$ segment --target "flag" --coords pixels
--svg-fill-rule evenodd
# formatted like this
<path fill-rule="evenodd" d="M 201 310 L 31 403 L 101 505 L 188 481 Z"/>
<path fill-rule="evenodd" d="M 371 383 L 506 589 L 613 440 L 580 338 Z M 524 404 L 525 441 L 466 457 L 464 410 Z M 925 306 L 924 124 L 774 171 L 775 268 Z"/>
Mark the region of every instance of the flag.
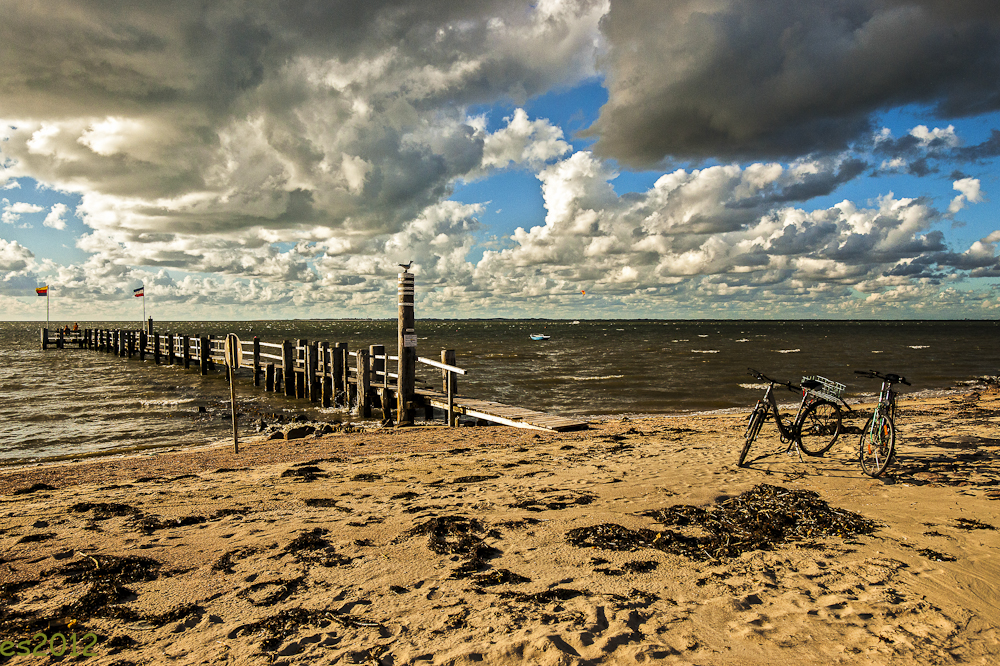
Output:
<path fill-rule="evenodd" d="M 135 297 L 144 297 L 144 286 L 142 286 L 138 288 L 133 290 L 134 296 Z"/>
<path fill-rule="evenodd" d="M 47 296 L 48 287 L 47 285 L 45 286 L 36 288 L 36 294 L 39 296 Z"/>

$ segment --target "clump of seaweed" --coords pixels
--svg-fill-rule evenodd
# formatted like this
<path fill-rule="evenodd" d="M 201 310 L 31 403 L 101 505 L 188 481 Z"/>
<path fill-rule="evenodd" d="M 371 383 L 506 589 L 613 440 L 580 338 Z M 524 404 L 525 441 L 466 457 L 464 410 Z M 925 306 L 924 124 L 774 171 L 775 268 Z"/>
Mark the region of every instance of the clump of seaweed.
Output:
<path fill-rule="evenodd" d="M 485 526 L 477 519 L 460 516 L 440 516 L 432 518 L 408 531 L 396 539 L 396 543 L 416 535 L 428 535 L 428 549 L 438 554 L 457 554 L 463 556 L 465 560 L 450 576 L 455 579 L 467 578 L 490 567 L 486 560 L 497 552 L 487 545 L 479 535 L 486 531 Z"/>
<path fill-rule="evenodd" d="M 855 513 L 831 507 L 813 491 L 787 489 L 766 484 L 760 484 L 740 496 L 726 499 L 707 509 L 685 505 L 681 505 L 644 513 L 663 525 L 700 528 L 701 534 L 689 535 L 672 530 L 658 531 L 647 529 L 632 530 L 619 525 L 609 523 L 570 530 L 567 534 L 568 542 L 579 547 L 593 546 L 610 550 L 633 551 L 642 548 L 653 548 L 699 560 L 730 558 L 747 551 L 768 550 L 785 543 L 829 536 L 850 537 L 874 532 L 878 524 Z"/>
<path fill-rule="evenodd" d="M 94 520 L 104 520 L 114 517 L 140 515 L 142 512 L 134 507 L 129 505 L 117 503 L 100 503 L 83 502 L 72 505 L 69 510 L 82 513 L 92 511 Z"/>
<path fill-rule="evenodd" d="M 288 469 L 281 474 L 281 478 L 298 478 L 303 482 L 310 482 L 320 478 L 325 478 L 330 476 L 320 468 L 316 466 L 307 466 Z"/>
<path fill-rule="evenodd" d="M 326 627 L 333 623 L 346 627 L 381 627 L 380 623 L 332 610 L 308 610 L 301 607 L 283 610 L 276 614 L 258 621 L 240 626 L 230 632 L 227 637 L 233 639 L 262 632 L 266 635 L 260 647 L 266 651 L 272 651 L 278 648 L 286 638 L 298 634 L 301 626 L 311 626 Z"/>
<path fill-rule="evenodd" d="M 383 478 L 381 474 L 375 473 L 361 473 L 354 475 L 351 479 L 352 481 L 369 482 L 373 482 L 379 480 Z"/>
<path fill-rule="evenodd" d="M 451 483 L 456 484 L 471 484 L 500 478 L 500 475 L 472 475 L 455 478 Z"/>
<path fill-rule="evenodd" d="M 19 489 L 12 492 L 11 495 L 16 495 L 29 494 L 41 491 L 52 490 L 56 490 L 55 487 L 45 483 L 35 483 L 28 487 Z"/>
<path fill-rule="evenodd" d="M 935 551 L 928 548 L 917 550 L 917 553 L 934 561 L 943 562 L 952 562 L 957 561 L 955 557 Z"/>
<path fill-rule="evenodd" d="M 982 522 L 976 519 L 960 518 L 956 518 L 955 521 L 957 523 L 956 527 L 960 529 L 969 530 L 975 530 L 979 529 L 984 530 L 996 530 L 996 527 L 990 524 Z"/>
<path fill-rule="evenodd" d="M 508 505 L 513 508 L 518 508 L 534 512 L 540 512 L 548 510 L 559 510 L 576 505 L 587 505 L 592 503 L 598 496 L 590 493 L 572 492 L 566 492 L 545 497 L 541 497 L 527 498 Z"/>
<path fill-rule="evenodd" d="M 252 546 L 244 546 L 224 553 L 212 566 L 212 571 L 222 571 L 226 573 L 234 573 L 235 560 L 243 559 L 259 552 L 262 549 Z"/>
<path fill-rule="evenodd" d="M 284 554 L 291 554 L 300 562 L 315 564 L 326 567 L 341 566 L 351 563 L 352 558 L 337 553 L 334 547 L 323 535 L 327 534 L 328 530 L 324 528 L 315 528 L 312 530 L 302 533 L 291 541 L 281 552 L 277 557 Z"/>
<path fill-rule="evenodd" d="M 496 569 L 480 574 L 473 577 L 474 582 L 480 586 L 487 587 L 505 584 L 519 584 L 531 582 L 531 579 L 505 569 Z"/>

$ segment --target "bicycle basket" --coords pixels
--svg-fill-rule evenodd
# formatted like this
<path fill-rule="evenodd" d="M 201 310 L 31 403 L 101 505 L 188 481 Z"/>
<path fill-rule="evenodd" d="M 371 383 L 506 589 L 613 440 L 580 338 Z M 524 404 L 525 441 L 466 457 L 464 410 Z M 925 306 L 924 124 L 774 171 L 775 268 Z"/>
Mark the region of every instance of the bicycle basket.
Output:
<path fill-rule="evenodd" d="M 840 399 L 843 393 L 846 388 L 845 384 L 838 383 L 821 376 L 807 376 L 802 378 L 803 382 L 812 380 L 820 383 L 820 386 L 814 389 L 809 389 L 810 392 L 822 398 L 835 402 Z"/>

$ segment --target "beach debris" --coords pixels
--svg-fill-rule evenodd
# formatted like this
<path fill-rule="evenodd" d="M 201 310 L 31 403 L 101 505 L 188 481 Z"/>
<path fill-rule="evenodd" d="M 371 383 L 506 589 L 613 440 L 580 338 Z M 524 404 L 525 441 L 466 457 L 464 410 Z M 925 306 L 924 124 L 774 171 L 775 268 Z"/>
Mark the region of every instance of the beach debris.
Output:
<path fill-rule="evenodd" d="M 473 580 L 477 585 L 485 587 L 507 584 L 519 584 L 531 582 L 530 578 L 517 574 L 506 569 L 495 569 L 484 573 L 473 576 Z"/>
<path fill-rule="evenodd" d="M 622 569 L 632 573 L 648 573 L 653 571 L 659 566 L 659 562 L 648 560 L 643 561 L 633 561 L 627 562 L 622 565 Z"/>
<path fill-rule="evenodd" d="M 472 475 L 468 476 L 459 477 L 450 482 L 453 484 L 472 484 L 495 479 L 500 478 L 500 475 Z"/>
<path fill-rule="evenodd" d="M 259 621 L 242 625 L 234 629 L 226 636 L 230 639 L 262 633 L 266 634 L 260 647 L 267 651 L 273 651 L 279 647 L 284 640 L 300 632 L 302 626 L 315 626 L 323 628 L 335 623 L 344 627 L 366 627 L 381 628 L 382 624 L 365 618 L 327 609 L 321 610 L 308 610 L 301 608 L 284 609 L 276 614 Z"/>
<path fill-rule="evenodd" d="M 55 487 L 45 483 L 35 483 L 28 487 L 16 490 L 10 493 L 12 495 L 18 495 L 29 494 L 42 491 L 51 490 L 56 490 Z"/>
<path fill-rule="evenodd" d="M 351 562 L 352 558 L 337 553 L 334 546 L 323 536 L 329 532 L 326 528 L 317 528 L 301 533 L 290 542 L 274 559 L 286 554 L 291 554 L 300 562 L 314 564 L 325 567 L 343 566 Z"/>
<path fill-rule="evenodd" d="M 399 543 L 413 536 L 426 534 L 428 538 L 428 547 L 432 552 L 443 555 L 454 554 L 461 556 L 464 562 L 452 572 L 450 577 L 454 579 L 468 578 L 490 566 L 486 560 L 498 554 L 495 549 L 487 545 L 480 535 L 486 532 L 486 526 L 477 519 L 460 516 L 438 516 L 430 519 L 412 528 L 395 539 L 393 543 Z"/>
<path fill-rule="evenodd" d="M 368 482 L 372 482 L 380 480 L 384 477 L 377 473 L 359 473 L 352 477 L 350 481 Z"/>
<path fill-rule="evenodd" d="M 996 530 L 995 526 L 982 522 L 976 519 L 960 518 L 956 518 L 955 521 L 957 523 L 956 527 L 960 529 L 969 530 Z"/>
<path fill-rule="evenodd" d="M 83 502 L 72 505 L 69 510 L 80 513 L 92 511 L 93 516 L 93 520 L 105 520 L 114 517 L 140 515 L 141 511 L 133 506 L 117 503 L 100 503 Z"/>
<path fill-rule="evenodd" d="M 260 607 L 265 606 L 270 606 L 283 601 L 292 595 L 302 584 L 305 580 L 305 575 L 286 580 L 280 579 L 255 583 L 240 591 L 239 594 L 248 600 L 252 605 Z"/>
<path fill-rule="evenodd" d="M 925 548 L 917 551 L 917 553 L 933 561 L 942 562 L 952 562 L 956 561 L 956 558 L 952 556 L 938 552 L 929 548 Z"/>
<path fill-rule="evenodd" d="M 261 548 L 253 546 L 244 546 L 224 553 L 211 567 L 213 571 L 221 571 L 225 573 L 234 573 L 235 561 L 248 557 L 261 551 Z"/>
<path fill-rule="evenodd" d="M 560 510 L 571 506 L 591 504 L 598 497 L 594 494 L 583 492 L 571 491 L 561 492 L 553 489 L 546 492 L 559 493 L 545 497 L 524 498 L 507 505 L 512 508 L 518 508 L 534 512 L 540 512 L 548 510 Z"/>
<path fill-rule="evenodd" d="M 611 523 L 572 529 L 566 535 L 570 544 L 580 547 L 596 547 L 608 550 L 633 551 L 642 548 L 652 548 L 700 560 L 731 558 L 748 551 L 771 550 L 778 545 L 829 536 L 850 537 L 874 532 L 878 524 L 855 513 L 831 507 L 813 491 L 788 489 L 760 483 L 752 489 L 736 497 L 723 499 L 708 509 L 687 505 L 680 505 L 643 513 L 664 525 L 685 528 L 694 534 L 671 530 L 631 529 Z"/>
<path fill-rule="evenodd" d="M 338 503 L 340 500 L 333 498 L 304 498 L 303 501 L 308 507 L 327 508 L 332 508 L 344 513 L 353 513 L 353 509 L 349 507 L 339 506 Z"/>
<path fill-rule="evenodd" d="M 281 478 L 298 478 L 303 482 L 310 482 L 320 478 L 326 478 L 330 475 L 317 466 L 303 466 L 298 468 L 293 467 L 285 471 L 281 474 Z"/>

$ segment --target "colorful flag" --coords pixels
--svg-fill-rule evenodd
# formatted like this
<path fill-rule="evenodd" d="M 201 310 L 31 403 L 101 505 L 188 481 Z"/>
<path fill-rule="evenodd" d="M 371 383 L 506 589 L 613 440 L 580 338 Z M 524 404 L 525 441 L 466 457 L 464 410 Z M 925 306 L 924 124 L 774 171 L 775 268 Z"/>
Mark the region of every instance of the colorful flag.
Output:
<path fill-rule="evenodd" d="M 47 285 L 45 286 L 36 288 L 36 294 L 39 296 L 47 296 L 48 287 Z"/>
<path fill-rule="evenodd" d="M 138 288 L 133 290 L 134 296 L 137 297 L 144 297 L 144 286 L 142 286 Z"/>

